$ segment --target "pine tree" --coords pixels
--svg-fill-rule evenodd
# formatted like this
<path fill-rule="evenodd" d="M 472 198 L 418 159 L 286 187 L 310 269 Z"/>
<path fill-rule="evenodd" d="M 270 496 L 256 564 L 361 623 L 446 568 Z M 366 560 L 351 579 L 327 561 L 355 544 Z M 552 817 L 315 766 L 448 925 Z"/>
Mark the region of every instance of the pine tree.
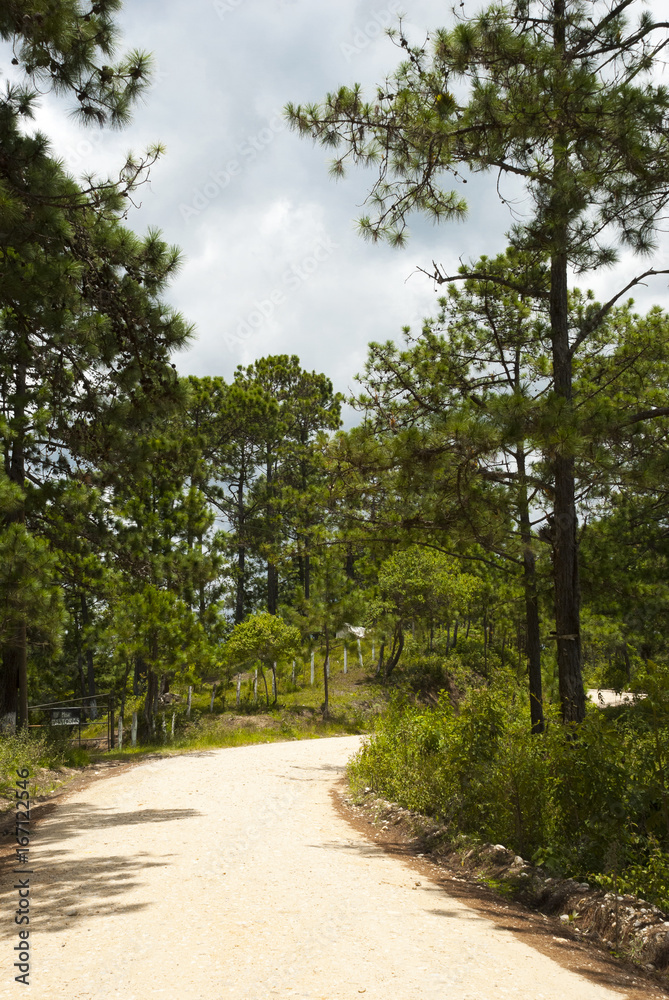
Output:
<path fill-rule="evenodd" d="M 172 351 L 186 344 L 190 331 L 179 315 L 159 301 L 160 292 L 179 266 L 179 253 L 153 232 L 141 240 L 121 225 L 129 194 L 146 178 L 146 168 L 160 152 L 154 148 L 144 160 L 127 159 L 117 181 L 75 183 L 50 155 L 45 136 L 26 132 L 36 97 L 35 88 L 10 86 L 0 101 L 0 250 L 0 392 L 5 472 L 26 499 L 4 515 L 4 524 L 26 525 L 29 531 L 42 532 L 63 479 L 77 477 L 85 481 L 94 466 L 112 467 L 129 445 L 128 428 L 146 419 L 159 396 L 166 400 L 176 394 L 176 376 L 169 360 Z M 12 43 L 16 62 L 35 83 L 75 96 L 83 121 L 121 126 L 147 79 L 147 58 L 135 52 L 115 66 L 98 63 L 112 54 L 115 32 L 113 16 L 120 6 L 116 0 L 102 0 L 89 10 L 76 2 L 49 4 L 37 1 L 29 4 L 7 3 L 0 14 L 0 36 Z M 15 715 L 20 688 L 19 723 L 27 722 L 27 621 L 17 625 L 14 641 L 3 645 L 3 682 L 0 686 L 0 715 Z"/>
<path fill-rule="evenodd" d="M 554 574 L 557 646 L 563 719 L 568 723 L 583 720 L 585 707 L 581 671 L 575 471 L 570 429 L 574 418 L 572 383 L 573 354 L 579 343 L 592 334 L 610 306 L 634 283 L 655 272 L 652 268 L 635 278 L 578 332 L 569 329 L 568 267 L 583 272 L 615 263 L 619 241 L 644 254 L 652 251 L 655 226 L 669 197 L 666 181 L 667 89 L 648 78 L 667 40 L 647 11 L 632 28 L 625 19 L 633 0 L 584 5 L 576 0 L 524 1 L 493 7 L 433 36 L 430 49 L 411 47 L 400 26 L 395 36 L 407 60 L 377 92 L 374 102 L 364 102 L 359 85 L 327 96 L 324 105 L 286 106 L 292 126 L 330 147 L 344 143 L 346 150 L 332 165 L 335 176 L 342 174 L 347 160 L 379 168 L 370 197 L 377 215 L 359 220 L 363 235 L 400 245 L 405 241 L 407 216 L 418 209 L 436 221 L 464 217 L 466 206 L 461 196 L 440 186 L 444 172 L 466 182 L 462 168 L 521 177 L 530 198 L 533 214 L 511 231 L 513 246 L 550 263 L 549 300 L 553 387 L 556 413 L 564 432 L 554 451 L 555 509 Z M 463 279 L 434 266 L 433 277 L 440 282 Z M 529 294 L 533 289 L 524 280 L 516 289 Z M 466 97 L 456 97 L 464 85 Z"/>

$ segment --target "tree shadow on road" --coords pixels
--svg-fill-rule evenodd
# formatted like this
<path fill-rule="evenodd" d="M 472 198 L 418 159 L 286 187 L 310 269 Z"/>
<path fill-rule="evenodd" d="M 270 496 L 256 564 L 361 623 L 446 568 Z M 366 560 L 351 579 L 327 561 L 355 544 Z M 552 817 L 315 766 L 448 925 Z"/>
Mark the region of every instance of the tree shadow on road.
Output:
<path fill-rule="evenodd" d="M 48 823 L 40 824 L 35 835 L 35 844 L 43 845 L 73 837 L 80 837 L 85 830 L 99 829 L 150 823 L 171 822 L 201 816 L 200 812 L 191 808 L 154 809 L 148 808 L 140 808 L 124 811 L 120 811 L 113 807 L 101 807 L 82 802 L 59 808 L 49 819 Z"/>
<path fill-rule="evenodd" d="M 18 900 L 15 883 L 26 876 L 13 873 L 17 868 L 30 869 L 31 909 L 30 928 L 40 931 L 52 932 L 84 925 L 91 918 L 130 913 L 148 907 L 150 903 L 123 903 L 123 897 L 142 882 L 142 874 L 150 868 L 168 866 L 170 854 L 159 859 L 143 851 L 132 857 L 110 853 L 122 836 L 118 827 L 171 822 L 201 816 L 196 809 L 139 809 L 121 812 L 112 808 L 104 808 L 81 802 L 52 811 L 48 822 L 40 823 L 34 832 L 27 863 L 18 865 L 14 851 L 7 852 L 2 860 L 2 878 L 0 882 L 0 909 L 13 914 Z M 110 854 L 91 856 L 85 853 L 88 845 L 87 832 L 109 829 Z M 12 921 L 2 922 L 1 937 L 15 936 L 18 929 Z"/>
<path fill-rule="evenodd" d="M 52 932 L 87 925 L 91 918 L 130 913 L 148 907 L 148 903 L 123 903 L 122 896 L 142 883 L 142 874 L 149 868 L 165 866 L 168 862 L 153 860 L 141 853 L 131 859 L 117 855 L 111 855 L 81 858 L 73 853 L 66 857 L 56 857 L 66 852 L 58 851 L 52 855 L 48 853 L 31 862 L 33 873 L 30 877 L 31 898 L 30 929 L 39 932 Z M 21 875 L 12 876 L 10 867 L 5 864 L 0 901 L 3 911 L 12 913 L 17 904 L 17 892 L 14 887 L 15 881 L 25 877 Z M 4 921 L 0 933 L 1 938 L 15 937 L 19 928 L 11 921 Z"/>

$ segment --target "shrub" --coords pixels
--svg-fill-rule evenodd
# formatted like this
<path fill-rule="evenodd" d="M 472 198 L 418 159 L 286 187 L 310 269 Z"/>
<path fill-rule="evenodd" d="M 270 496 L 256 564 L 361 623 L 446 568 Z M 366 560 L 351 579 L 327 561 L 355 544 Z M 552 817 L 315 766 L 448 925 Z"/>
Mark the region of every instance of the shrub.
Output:
<path fill-rule="evenodd" d="M 397 700 L 348 767 L 353 786 L 366 786 L 408 808 L 439 818 L 454 837 L 460 832 L 503 844 L 556 871 L 586 878 L 598 873 L 605 879 L 614 871 L 629 889 L 669 904 L 669 857 L 665 763 L 669 758 L 669 726 L 665 717 L 651 716 L 646 705 L 613 718 L 593 707 L 576 733 L 550 716 L 545 734 L 531 736 L 528 707 L 509 683 L 498 680 L 492 686 L 469 690 L 456 711 L 444 693 L 436 708 L 428 709 Z"/>
<path fill-rule="evenodd" d="M 0 797 L 14 797 L 16 774 L 18 768 L 28 767 L 32 776 L 36 770 L 42 768 L 56 770 L 62 767 L 71 767 L 84 766 L 91 760 L 87 751 L 70 743 L 68 734 L 59 729 L 45 728 L 38 733 L 22 730 L 14 734 L 5 734 L 0 737 Z M 39 790 L 35 782 L 30 781 L 34 793 Z"/>

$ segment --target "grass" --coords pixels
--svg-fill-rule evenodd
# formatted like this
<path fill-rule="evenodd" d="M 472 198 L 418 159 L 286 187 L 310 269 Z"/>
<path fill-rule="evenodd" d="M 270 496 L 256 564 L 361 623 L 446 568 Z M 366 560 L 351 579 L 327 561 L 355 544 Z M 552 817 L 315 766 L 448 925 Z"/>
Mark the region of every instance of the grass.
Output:
<path fill-rule="evenodd" d="M 375 720 L 387 707 L 387 695 L 370 672 L 370 666 L 360 667 L 356 657 L 349 656 L 348 672 L 344 675 L 341 660 L 335 655 L 331 660 L 329 684 L 329 720 L 324 720 L 321 712 L 324 696 L 321 664 L 317 666 L 314 686 L 309 683 L 309 663 L 295 685 L 291 684 L 289 667 L 279 679 L 277 704 L 267 707 L 263 682 L 259 678 L 257 703 L 253 703 L 252 674 L 244 674 L 240 706 L 236 706 L 236 677 L 227 685 L 218 685 L 213 712 L 210 711 L 211 687 L 206 685 L 193 692 L 190 719 L 185 714 L 187 687 L 173 687 L 173 692 L 182 696 L 179 703 L 158 712 L 156 718 L 156 739 L 143 746 L 104 754 L 105 758 L 137 754 L 147 750 L 166 752 L 181 752 L 208 747 L 227 747 L 282 740 L 315 738 L 371 732 Z M 126 708 L 124 723 L 124 741 L 129 743 L 131 710 Z M 176 732 L 173 740 L 170 736 L 172 713 L 176 713 Z M 271 677 L 267 676 L 268 684 L 271 699 Z"/>
<path fill-rule="evenodd" d="M 322 663 L 317 660 L 314 686 L 309 683 L 310 668 L 308 662 L 295 686 L 290 681 L 290 666 L 280 674 L 277 704 L 267 709 L 264 687 L 259 678 L 257 704 L 252 703 L 252 674 L 245 675 L 240 708 L 236 707 L 236 677 L 228 685 L 218 684 L 213 713 L 210 712 L 211 686 L 205 685 L 193 692 L 190 718 L 186 718 L 187 687 L 172 688 L 182 699 L 177 706 L 165 709 L 166 737 L 162 732 L 163 712 L 159 711 L 156 720 L 156 739 L 131 747 L 130 742 L 130 721 L 133 708 L 139 709 L 140 699 L 126 704 L 123 749 L 106 752 L 87 750 L 66 744 L 62 737 L 48 738 L 44 733 L 26 739 L 20 735 L 0 739 L 0 809 L 11 808 L 16 767 L 28 766 L 31 772 L 30 785 L 32 799 L 47 794 L 71 779 L 73 769 L 83 770 L 102 761 L 139 760 L 149 755 L 173 755 L 208 749 L 242 746 L 289 740 L 312 739 L 369 732 L 387 704 L 387 695 L 372 675 L 370 650 L 366 650 L 367 667 L 360 667 L 352 645 L 347 674 L 343 673 L 342 653 L 331 658 L 329 685 L 330 719 L 322 718 L 323 688 Z M 82 729 L 82 738 L 106 735 L 106 715 Z M 174 739 L 170 738 L 172 711 L 177 712 L 177 725 Z M 271 679 L 268 675 L 268 684 L 271 699 Z"/>
<path fill-rule="evenodd" d="M 32 801 L 41 798 L 69 780 L 73 772 L 90 764 L 91 756 L 85 749 L 70 745 L 60 732 L 51 733 L 42 732 L 26 735 L 19 733 L 0 737 L 0 813 L 14 808 L 15 794 L 19 777 L 16 770 L 29 768 L 28 789 Z"/>

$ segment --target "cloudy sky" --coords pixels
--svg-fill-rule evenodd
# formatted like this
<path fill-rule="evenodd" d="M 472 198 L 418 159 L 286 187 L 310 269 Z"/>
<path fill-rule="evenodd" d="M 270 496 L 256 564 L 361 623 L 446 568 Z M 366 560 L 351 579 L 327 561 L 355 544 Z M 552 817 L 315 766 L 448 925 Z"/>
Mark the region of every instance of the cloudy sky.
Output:
<path fill-rule="evenodd" d="M 287 130 L 280 114 L 284 103 L 317 100 L 340 85 L 360 81 L 368 91 L 399 63 L 399 51 L 383 32 L 403 10 L 411 38 L 423 39 L 427 30 L 449 22 L 451 3 L 431 0 L 313 0 L 159 0 L 127 0 L 121 19 L 125 47 L 152 51 L 157 67 L 155 84 L 123 133 L 93 132 L 75 126 L 60 100 L 45 98 L 37 121 L 73 173 L 110 173 L 129 149 L 139 152 L 152 142 L 164 143 L 168 152 L 153 169 L 150 186 L 141 189 L 141 205 L 127 220 L 137 232 L 155 225 L 184 251 L 184 267 L 166 297 L 196 325 L 196 340 L 176 361 L 182 374 L 231 376 L 236 366 L 267 354 L 296 353 L 306 368 L 326 372 L 340 391 L 355 389 L 354 374 L 362 369 L 368 341 L 396 338 L 405 324 L 415 324 L 435 311 L 436 293 L 429 279 L 415 270 L 435 260 L 452 270 L 459 259 L 502 251 L 511 217 L 496 195 L 494 174 L 477 178 L 462 189 L 470 202 L 467 222 L 437 227 L 416 218 L 407 249 L 399 250 L 363 242 L 354 227 L 373 175 L 358 169 L 338 183 L 328 178 L 328 152 Z M 627 257 L 616 271 L 588 282 L 602 296 L 644 268 Z M 666 278 L 656 278 L 636 295 L 640 309 L 657 302 L 669 308 Z M 663 241 L 654 263 L 669 267 L 669 242 Z"/>

